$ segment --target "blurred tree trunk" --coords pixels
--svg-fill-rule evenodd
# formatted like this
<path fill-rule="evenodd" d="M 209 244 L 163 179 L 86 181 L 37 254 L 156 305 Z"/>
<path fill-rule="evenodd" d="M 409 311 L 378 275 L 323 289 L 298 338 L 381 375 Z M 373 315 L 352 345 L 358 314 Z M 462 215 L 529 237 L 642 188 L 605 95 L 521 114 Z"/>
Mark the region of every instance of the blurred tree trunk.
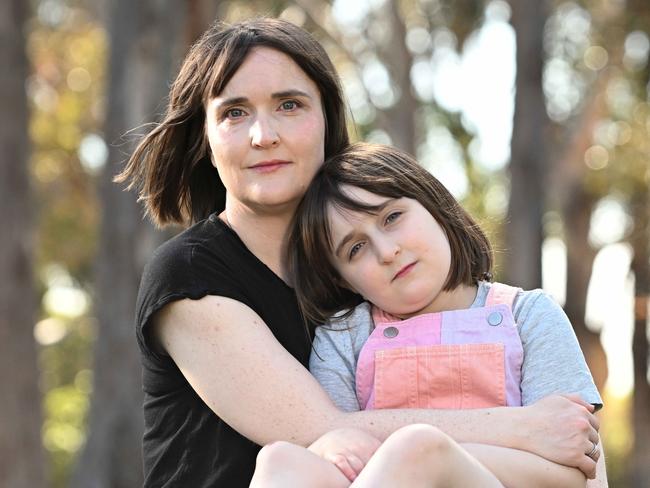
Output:
<path fill-rule="evenodd" d="M 631 456 L 630 482 L 632 488 L 647 488 L 650 477 L 650 388 L 648 381 L 648 365 L 650 357 L 648 339 L 648 311 L 650 292 L 650 189 L 643 187 L 638 188 L 631 205 L 635 228 L 630 239 L 633 248 L 634 256 L 632 262 L 632 268 L 635 278 L 635 300 L 634 329 L 632 349 L 633 353 L 634 387 L 632 415 L 633 421 L 634 443 Z"/>
<path fill-rule="evenodd" d="M 129 488 L 141 486 L 143 482 L 141 448 L 143 427 L 141 377 L 141 367 L 134 332 L 134 310 L 139 281 L 144 262 L 163 238 L 142 216 L 142 209 L 132 193 L 128 193 L 111 181 L 134 146 L 129 141 L 124 145 L 120 138 L 128 130 L 154 118 L 162 109 L 162 102 L 167 93 L 178 40 L 182 36 L 184 5 L 181 0 L 149 0 L 143 1 L 118 0 L 112 2 L 108 26 L 111 50 L 109 67 L 107 119 L 105 125 L 105 136 L 110 146 L 109 161 L 101 178 L 99 191 L 102 204 L 102 222 L 100 244 L 96 266 L 95 309 L 99 326 L 94 358 L 94 384 L 88 423 L 88 437 L 77 463 L 72 483 L 73 488 Z"/>
<path fill-rule="evenodd" d="M 417 143 L 416 126 L 416 116 L 420 104 L 415 98 L 411 84 L 410 72 L 413 60 L 411 54 L 406 45 L 406 26 L 398 8 L 397 0 L 390 0 L 384 4 L 379 13 L 379 18 L 385 20 L 388 28 L 388 34 L 379 48 L 380 57 L 389 70 L 394 87 L 397 92 L 397 100 L 393 106 L 380 113 L 378 123 L 391 137 L 393 144 L 412 155 L 416 154 Z"/>
<path fill-rule="evenodd" d="M 542 72 L 544 64 L 543 33 L 548 14 L 548 0 L 520 0 L 511 2 L 512 10 L 511 22 L 516 34 L 516 91 L 510 166 L 510 196 L 505 236 L 508 258 L 504 264 L 507 281 L 527 289 L 541 287 L 541 248 L 543 237 L 543 220 L 547 167 L 547 153 L 549 124 L 542 85 Z"/>
<path fill-rule="evenodd" d="M 3 349 L 0 355 L 0 486 L 7 488 L 44 487 L 44 461 L 41 437 L 41 401 L 38 384 L 37 352 L 33 331 L 38 309 L 32 275 L 33 223 L 29 183 L 28 107 L 25 86 L 28 70 L 24 29 L 28 14 L 28 3 L 21 0 L 8 0 L 0 3 L 0 63 L 4 68 L 0 74 L 0 204 L 3 218 L 0 245 L 0 340 Z"/>
<path fill-rule="evenodd" d="M 593 248 L 589 242 L 590 223 L 592 211 L 601 196 L 588 190 L 585 182 L 588 169 L 584 163 L 584 154 L 593 142 L 593 134 L 597 125 L 606 115 L 605 93 L 613 70 L 607 70 L 599 74 L 591 88 L 591 92 L 585 99 L 582 110 L 574 120 L 568 132 L 564 126 L 560 127 L 563 134 L 568 134 L 565 143 L 555 145 L 561 148 L 554 156 L 555 161 L 550 181 L 551 191 L 562 213 L 565 242 L 567 250 L 566 298 L 564 309 L 571 322 L 588 364 L 597 387 L 602 392 L 608 375 L 607 357 L 600 341 L 600 335 L 587 328 L 585 321 L 587 294 L 595 258 L 598 250 Z"/>
<path fill-rule="evenodd" d="M 573 327 L 597 387 L 602 393 L 607 377 L 607 357 L 600 341 L 600 334 L 588 329 L 585 322 L 586 305 L 588 288 L 597 251 L 589 244 L 589 235 L 592 210 L 598 199 L 596 195 L 589 193 L 583 184 L 573 185 L 569 199 L 563 210 L 563 215 L 567 253 L 566 298 L 564 309 Z"/>

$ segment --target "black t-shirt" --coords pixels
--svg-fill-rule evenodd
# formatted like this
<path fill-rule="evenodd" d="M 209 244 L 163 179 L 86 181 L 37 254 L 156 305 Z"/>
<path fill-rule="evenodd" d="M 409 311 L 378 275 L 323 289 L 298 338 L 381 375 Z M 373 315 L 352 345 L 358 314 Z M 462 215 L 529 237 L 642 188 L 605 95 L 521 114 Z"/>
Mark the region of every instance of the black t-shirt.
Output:
<path fill-rule="evenodd" d="M 170 302 L 186 298 L 199 299 L 207 295 L 223 296 L 237 300 L 251 308 L 263 319 L 279 342 L 304 365 L 308 365 L 309 343 L 300 315 L 294 291 L 248 250 L 236 234 L 216 216 L 212 215 L 171 239 L 157 249 L 144 271 L 140 286 L 136 314 L 136 333 L 142 356 L 145 430 L 143 442 L 145 487 L 247 487 L 251 479 L 259 446 L 239 434 L 216 415 L 197 395 L 170 357 L 157 352 L 151 339 L 150 317 Z M 219 382 L 219 370 L 214 370 L 214 381 Z"/>

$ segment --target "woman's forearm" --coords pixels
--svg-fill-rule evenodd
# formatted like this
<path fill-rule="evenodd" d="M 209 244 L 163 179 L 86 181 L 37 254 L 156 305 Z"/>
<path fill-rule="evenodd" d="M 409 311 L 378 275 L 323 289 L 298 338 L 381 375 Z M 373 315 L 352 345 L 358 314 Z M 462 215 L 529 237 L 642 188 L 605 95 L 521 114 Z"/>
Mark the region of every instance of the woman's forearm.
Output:
<path fill-rule="evenodd" d="M 168 352 L 196 392 L 211 409 L 238 432 L 259 444 L 283 440 L 306 446 L 330 430 L 345 427 L 362 428 L 382 440 L 400 427 L 414 423 L 425 423 L 436 426 L 458 441 L 492 444 L 512 447 L 533 452 L 553 461 L 577 467 L 589 474 L 590 467 L 585 465 L 584 447 L 591 429 L 597 435 L 590 423 L 590 413 L 582 406 L 563 397 L 550 397 L 527 407 L 520 407 L 457 411 L 445 410 L 391 410 L 344 413 L 337 409 L 315 379 L 277 341 L 257 314 L 239 302 L 221 297 L 209 296 L 197 301 L 182 300 L 166 306 L 156 317 L 156 332 L 162 349 Z"/>
<path fill-rule="evenodd" d="M 482 444 L 460 444 L 463 448 L 491 471 L 506 488 L 514 488 L 522 486 L 529 488 L 585 488 L 587 481 L 583 473 L 576 468 L 572 468 L 552 462 L 531 453 L 515 449 L 501 447 Z"/>

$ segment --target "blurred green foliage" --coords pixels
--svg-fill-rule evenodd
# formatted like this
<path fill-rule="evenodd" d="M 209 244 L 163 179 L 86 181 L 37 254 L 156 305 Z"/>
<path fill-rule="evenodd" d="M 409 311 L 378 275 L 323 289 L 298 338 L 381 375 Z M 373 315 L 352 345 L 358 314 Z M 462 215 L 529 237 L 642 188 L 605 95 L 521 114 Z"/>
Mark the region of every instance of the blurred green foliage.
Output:
<path fill-rule="evenodd" d="M 104 83 L 107 53 L 106 36 L 103 26 L 80 6 L 71 6 L 62 2 L 39 2 L 28 27 L 28 52 L 32 66 L 32 73 L 26 84 L 32 112 L 29 130 L 32 142 L 31 172 L 37 219 L 37 248 L 36 265 L 40 295 L 44 297 L 53 290 L 64 290 L 42 307 L 42 320 L 36 325 L 36 335 L 40 343 L 41 388 L 44 395 L 43 443 L 49 456 L 50 487 L 61 488 L 67 486 L 74 458 L 85 438 L 85 425 L 91 387 L 92 348 L 95 326 L 89 307 L 69 307 L 68 302 L 76 296 L 87 297 L 93 278 L 93 260 L 97 244 L 97 232 L 99 217 L 95 177 L 99 168 L 88 164 L 80 153 L 85 137 L 91 134 L 101 134 L 101 126 L 104 115 L 105 88 Z M 52 266 L 59 270 L 52 275 Z"/>

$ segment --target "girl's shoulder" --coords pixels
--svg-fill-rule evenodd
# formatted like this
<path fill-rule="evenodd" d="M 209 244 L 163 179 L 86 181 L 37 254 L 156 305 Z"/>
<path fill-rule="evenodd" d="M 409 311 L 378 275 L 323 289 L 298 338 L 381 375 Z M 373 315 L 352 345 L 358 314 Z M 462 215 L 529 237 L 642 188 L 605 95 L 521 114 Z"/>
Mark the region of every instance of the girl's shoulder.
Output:
<path fill-rule="evenodd" d="M 371 305 L 367 302 L 363 302 L 353 308 L 342 310 L 335 314 L 323 325 L 321 327 L 337 331 L 363 328 L 367 326 L 372 326 L 372 322 Z"/>
<path fill-rule="evenodd" d="M 363 344 L 371 333 L 374 327 L 372 319 L 371 306 L 368 302 L 363 302 L 353 308 L 339 311 L 324 324 L 316 327 L 316 336 L 317 340 L 325 340 L 338 343 L 342 341 L 350 345 L 354 349 Z"/>

